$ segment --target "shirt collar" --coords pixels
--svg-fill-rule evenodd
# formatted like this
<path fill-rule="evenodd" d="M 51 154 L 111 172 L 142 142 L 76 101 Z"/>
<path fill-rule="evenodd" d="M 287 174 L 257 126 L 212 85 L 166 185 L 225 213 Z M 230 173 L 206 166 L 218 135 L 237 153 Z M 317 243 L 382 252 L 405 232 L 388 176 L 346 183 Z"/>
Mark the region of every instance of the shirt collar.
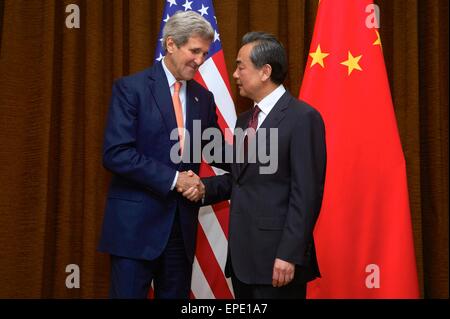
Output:
<path fill-rule="evenodd" d="M 176 79 L 167 67 L 165 63 L 165 59 L 164 57 L 161 63 L 164 71 L 170 88 L 173 86 L 176 81 Z M 186 82 L 187 81 L 184 80 L 180 81 L 182 84 L 182 88 L 185 87 L 186 87 Z"/>
<path fill-rule="evenodd" d="M 255 106 L 257 104 L 261 111 L 266 115 L 267 115 L 286 91 L 286 90 L 282 84 L 281 84 L 274 90 L 268 95 L 262 99 L 259 103 L 254 103 Z"/>

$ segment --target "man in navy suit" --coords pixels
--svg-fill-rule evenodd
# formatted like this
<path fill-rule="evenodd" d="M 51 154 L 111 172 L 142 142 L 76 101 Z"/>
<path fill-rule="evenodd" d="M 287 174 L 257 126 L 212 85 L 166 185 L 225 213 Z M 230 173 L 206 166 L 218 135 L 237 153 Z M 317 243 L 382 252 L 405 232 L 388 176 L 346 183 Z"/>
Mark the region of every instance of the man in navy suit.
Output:
<path fill-rule="evenodd" d="M 313 231 L 321 207 L 325 176 L 326 159 L 325 130 L 321 116 L 315 109 L 290 95 L 282 84 L 287 74 L 287 60 L 285 50 L 279 41 L 271 35 L 260 32 L 250 32 L 243 37 L 242 46 L 237 57 L 237 68 L 233 75 L 237 83 L 240 95 L 250 98 L 254 103 L 253 108 L 239 116 L 236 125 L 236 130 L 247 130 L 244 138 L 235 133 L 234 154 L 244 153 L 243 162 L 236 160 L 231 167 L 231 174 L 202 179 L 203 184 L 189 189 L 182 194 L 196 201 L 206 191 L 203 203 L 208 204 L 231 198 L 228 255 L 225 272 L 227 276 L 231 277 L 236 298 L 306 298 L 306 283 L 320 275 L 314 246 Z M 270 159 L 276 159 L 276 163 L 265 163 L 259 152 L 271 154 Z"/>
<path fill-rule="evenodd" d="M 193 128 L 193 121 L 200 120 L 202 131 L 210 127 L 218 128 L 215 102 L 211 93 L 192 80 L 200 65 L 204 62 L 214 35 L 211 25 L 197 13 L 189 11 L 174 14 L 166 24 L 162 34 L 166 55 L 162 61 L 139 73 L 121 78 L 114 83 L 105 134 L 103 154 L 103 166 L 113 173 L 107 199 L 99 247 L 99 251 L 111 254 L 111 277 L 110 298 L 146 298 L 152 281 L 154 285 L 155 298 L 189 298 L 192 266 L 194 256 L 198 210 L 198 205 L 184 198 L 179 192 L 199 184 L 199 178 L 192 173 L 198 173 L 199 164 L 184 160 L 178 163 L 180 155 L 192 152 L 192 143 L 185 142 Z M 179 140 L 173 138 L 173 131 Z"/>

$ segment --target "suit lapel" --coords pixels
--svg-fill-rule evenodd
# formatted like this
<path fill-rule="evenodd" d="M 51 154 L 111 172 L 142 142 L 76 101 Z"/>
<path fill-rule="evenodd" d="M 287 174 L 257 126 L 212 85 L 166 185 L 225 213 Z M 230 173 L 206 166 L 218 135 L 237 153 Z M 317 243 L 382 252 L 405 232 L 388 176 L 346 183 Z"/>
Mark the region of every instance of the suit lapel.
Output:
<path fill-rule="evenodd" d="M 235 159 L 232 164 L 233 169 L 232 170 L 235 180 L 237 180 L 240 175 L 240 172 L 244 163 L 240 163 L 237 161 L 239 152 L 242 152 L 243 148 L 243 138 L 237 138 L 239 137 L 235 132 L 234 149 L 234 159 Z M 235 129 L 241 129 L 244 131 L 246 130 L 251 113 L 252 112 L 247 112 L 238 117 L 238 118 Z"/>
<path fill-rule="evenodd" d="M 274 128 L 278 127 L 279 122 L 283 119 L 285 115 L 284 110 L 288 107 L 291 95 L 286 91 L 277 102 L 270 112 L 269 113 L 261 125 L 260 128 L 265 128 L 267 129 Z"/>
<path fill-rule="evenodd" d="M 269 132 L 270 128 L 277 128 L 279 123 L 285 116 L 284 110 L 288 107 L 291 97 L 290 92 L 286 91 L 277 102 L 274 106 L 258 129 L 254 143 L 256 143 L 261 131 L 259 130 L 262 128 L 266 129 L 265 137 L 268 139 L 270 135 L 269 136 Z M 256 147 L 254 148 L 249 147 L 249 152 L 248 156 L 249 160 L 244 162 L 240 167 L 238 178 L 240 178 L 247 168 L 249 163 L 250 159 L 256 159 L 256 155 L 255 153 Z"/>
<path fill-rule="evenodd" d="M 165 125 L 168 132 L 169 136 L 173 129 L 177 128 L 175 113 L 173 108 L 173 104 L 167 79 L 164 72 L 161 61 L 153 66 L 150 71 L 149 80 L 150 78 L 149 85 L 150 91 L 162 116 Z M 173 143 L 177 143 L 174 140 Z"/>
<path fill-rule="evenodd" d="M 192 81 L 187 81 L 186 100 L 186 129 L 189 133 L 191 137 L 191 142 L 193 139 L 193 121 L 200 118 L 200 105 L 199 94 L 195 91 L 195 87 L 192 85 Z M 191 147 L 192 149 L 192 144 Z"/>

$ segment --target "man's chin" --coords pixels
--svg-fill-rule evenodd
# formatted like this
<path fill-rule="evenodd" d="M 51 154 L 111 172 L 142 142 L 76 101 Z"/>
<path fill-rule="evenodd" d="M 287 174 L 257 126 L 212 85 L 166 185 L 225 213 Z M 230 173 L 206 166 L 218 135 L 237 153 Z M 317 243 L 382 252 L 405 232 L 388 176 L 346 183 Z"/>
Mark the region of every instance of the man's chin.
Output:
<path fill-rule="evenodd" d="M 241 88 L 239 88 L 239 95 L 242 97 L 247 97 L 247 95 L 245 91 Z"/>
<path fill-rule="evenodd" d="M 185 80 L 188 81 L 193 79 L 195 75 L 196 71 L 192 72 L 189 72 L 189 73 L 185 75 Z"/>

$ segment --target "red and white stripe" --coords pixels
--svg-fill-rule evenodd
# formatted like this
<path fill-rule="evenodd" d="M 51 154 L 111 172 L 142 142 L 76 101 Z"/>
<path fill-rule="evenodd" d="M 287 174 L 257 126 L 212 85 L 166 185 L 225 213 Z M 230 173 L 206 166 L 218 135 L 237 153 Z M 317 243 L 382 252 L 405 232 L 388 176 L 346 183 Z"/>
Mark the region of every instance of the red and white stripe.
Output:
<path fill-rule="evenodd" d="M 231 281 L 225 277 L 224 273 L 227 251 L 227 246 L 229 211 L 229 204 L 227 201 L 211 206 L 202 207 L 199 212 L 199 221 L 197 237 L 197 247 L 193 267 L 191 291 L 191 297 L 199 299 L 209 299 L 213 298 L 228 299 L 234 298 Z M 230 92 L 230 86 L 224 58 L 223 51 L 221 50 L 207 60 L 200 68 L 194 79 L 206 88 L 213 93 L 217 107 L 218 123 L 223 132 L 227 130 L 233 132 L 236 120 L 236 114 L 234 104 Z M 203 162 L 200 169 L 200 176 L 203 177 L 221 174 L 220 170 L 211 167 Z"/>

